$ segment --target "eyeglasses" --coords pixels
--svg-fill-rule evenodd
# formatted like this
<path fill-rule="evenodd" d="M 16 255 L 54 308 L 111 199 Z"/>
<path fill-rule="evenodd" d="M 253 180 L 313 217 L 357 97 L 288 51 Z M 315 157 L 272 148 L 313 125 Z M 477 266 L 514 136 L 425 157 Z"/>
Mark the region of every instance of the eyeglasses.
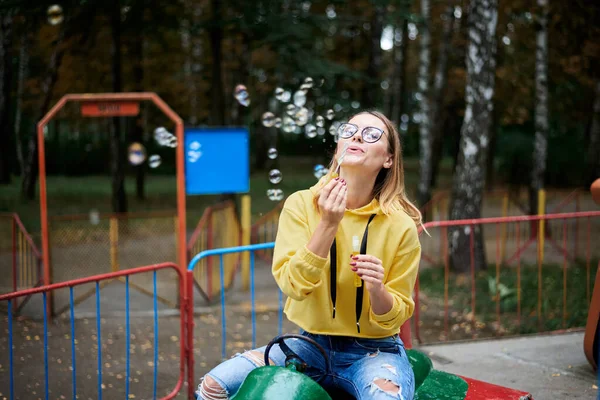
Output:
<path fill-rule="evenodd" d="M 384 131 L 378 128 L 374 127 L 365 127 L 361 132 L 362 139 L 368 143 L 374 143 L 378 141 L 384 135 Z M 359 128 L 357 125 L 349 123 L 344 123 L 339 126 L 337 133 L 340 138 L 348 139 L 354 136 L 358 132 Z"/>

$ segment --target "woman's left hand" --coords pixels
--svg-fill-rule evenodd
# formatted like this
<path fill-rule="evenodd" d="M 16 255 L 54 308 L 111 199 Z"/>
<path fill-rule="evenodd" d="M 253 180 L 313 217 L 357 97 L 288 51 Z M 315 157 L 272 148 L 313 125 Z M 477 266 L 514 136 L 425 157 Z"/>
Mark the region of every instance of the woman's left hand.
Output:
<path fill-rule="evenodd" d="M 380 260 L 374 256 L 359 254 L 352 257 L 350 265 L 353 271 L 359 275 L 363 280 L 365 284 L 365 288 L 370 292 L 374 291 L 380 291 L 383 287 L 384 269 Z"/>

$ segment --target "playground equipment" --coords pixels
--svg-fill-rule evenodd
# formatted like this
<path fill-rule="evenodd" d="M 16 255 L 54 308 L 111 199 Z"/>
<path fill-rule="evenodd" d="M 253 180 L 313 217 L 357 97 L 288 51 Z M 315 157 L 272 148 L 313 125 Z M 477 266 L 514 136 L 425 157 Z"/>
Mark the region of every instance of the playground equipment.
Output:
<path fill-rule="evenodd" d="M 332 398 L 317 382 L 329 373 L 328 369 L 314 380 L 301 373 L 309 367 L 304 361 L 285 344 L 285 339 L 298 339 L 306 341 L 318 349 L 325 360 L 326 369 L 330 368 L 329 360 L 325 351 L 317 342 L 303 335 L 290 334 L 277 336 L 267 345 L 264 355 L 265 366 L 253 370 L 246 378 L 238 391 L 231 399 L 236 400 L 266 400 L 270 399 L 289 400 L 311 399 L 316 400 L 331 400 Z M 507 400 L 519 400 L 534 399 L 528 393 L 462 377 L 433 369 L 432 361 L 424 353 L 410 349 L 407 352 L 415 377 L 415 394 L 414 399 L 486 399 L 495 398 Z M 269 354 L 271 347 L 277 343 L 286 356 L 285 367 L 269 366 Z M 343 396 L 336 393 L 335 399 L 339 399 Z"/>

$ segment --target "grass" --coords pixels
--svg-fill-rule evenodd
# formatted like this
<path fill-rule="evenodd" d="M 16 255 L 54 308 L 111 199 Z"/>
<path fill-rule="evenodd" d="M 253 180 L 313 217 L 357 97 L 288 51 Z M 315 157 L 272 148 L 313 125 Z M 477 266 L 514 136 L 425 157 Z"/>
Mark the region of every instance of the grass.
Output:
<path fill-rule="evenodd" d="M 110 176 L 83 176 L 79 177 L 49 176 L 47 180 L 48 214 L 52 216 L 57 215 L 87 214 L 94 209 L 102 213 L 111 213 L 111 189 Z M 252 173 L 250 180 L 250 193 L 252 200 L 252 220 L 254 221 L 275 207 L 276 203 L 268 199 L 266 195 L 267 188 L 276 187 L 282 189 L 286 196 L 298 190 L 309 188 L 317 182 L 313 174 L 313 167 L 317 163 L 316 158 L 304 157 L 280 157 L 277 161 L 283 177 L 282 182 L 275 186 L 268 181 L 268 170 Z M 146 177 L 146 200 L 138 200 L 135 195 L 135 179 L 132 175 L 126 177 L 125 187 L 127 195 L 129 212 L 176 210 L 176 183 L 175 176 L 155 174 L 151 169 Z M 34 233 L 39 231 L 39 198 L 29 202 L 20 200 L 20 178 L 14 177 L 12 185 L 0 186 L 0 212 L 15 212 L 20 216 L 28 230 Z M 187 196 L 188 225 L 194 227 L 206 207 L 218 201 L 219 196 Z M 405 161 L 406 177 L 406 186 L 411 194 L 416 186 L 418 178 L 418 159 L 410 159 Z M 440 182 L 451 182 L 451 164 L 449 160 L 442 163 Z"/>
<path fill-rule="evenodd" d="M 499 299 L 502 327 L 495 327 L 505 333 L 530 333 L 585 326 L 589 305 L 586 292 L 588 271 L 584 262 L 577 261 L 570 264 L 566 271 L 566 313 L 563 326 L 563 269 L 561 265 L 550 264 L 542 266 L 542 320 L 538 319 L 538 268 L 534 265 L 522 265 L 521 270 L 521 326 L 516 325 L 518 304 L 517 289 L 517 275 L 516 268 L 503 266 L 500 271 L 500 285 L 496 286 L 496 273 L 495 266 L 490 265 L 488 270 L 478 272 L 475 279 L 476 293 L 476 317 L 478 322 L 485 324 L 493 323 L 496 319 L 497 300 Z M 450 309 L 463 316 L 471 312 L 471 280 L 469 275 L 450 273 L 448 285 L 449 289 Z M 443 266 L 424 269 L 420 272 L 420 284 L 428 298 L 440 301 L 444 299 L 444 271 Z M 593 286 L 598 263 L 598 259 L 590 263 L 589 278 L 590 291 Z"/>

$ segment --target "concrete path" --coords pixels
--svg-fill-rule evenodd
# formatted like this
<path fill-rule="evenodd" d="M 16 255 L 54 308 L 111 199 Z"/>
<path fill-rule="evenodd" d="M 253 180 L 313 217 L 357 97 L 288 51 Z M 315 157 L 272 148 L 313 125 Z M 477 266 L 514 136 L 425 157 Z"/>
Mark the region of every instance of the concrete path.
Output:
<path fill-rule="evenodd" d="M 593 372 L 583 353 L 583 332 L 552 335 L 540 335 L 516 338 L 426 346 L 418 348 L 431 357 L 435 368 L 445 371 L 503 386 L 530 392 L 536 400 L 581 399 L 591 400 L 600 399 L 598 378 Z"/>

